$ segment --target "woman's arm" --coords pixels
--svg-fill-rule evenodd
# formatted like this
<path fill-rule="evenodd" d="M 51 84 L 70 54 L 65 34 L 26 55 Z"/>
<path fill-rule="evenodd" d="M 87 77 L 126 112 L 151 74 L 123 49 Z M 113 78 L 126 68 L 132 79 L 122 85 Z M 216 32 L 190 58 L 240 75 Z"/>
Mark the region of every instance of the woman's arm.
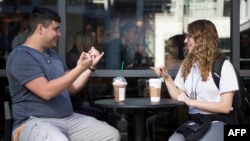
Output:
<path fill-rule="evenodd" d="M 188 106 L 194 107 L 207 111 L 215 113 L 221 113 L 228 114 L 231 110 L 233 98 L 234 92 L 226 92 L 219 95 L 221 96 L 221 100 L 218 102 L 211 102 L 203 101 L 193 100 L 188 97 L 185 93 L 181 93 L 177 98 L 177 100 L 185 102 Z"/>

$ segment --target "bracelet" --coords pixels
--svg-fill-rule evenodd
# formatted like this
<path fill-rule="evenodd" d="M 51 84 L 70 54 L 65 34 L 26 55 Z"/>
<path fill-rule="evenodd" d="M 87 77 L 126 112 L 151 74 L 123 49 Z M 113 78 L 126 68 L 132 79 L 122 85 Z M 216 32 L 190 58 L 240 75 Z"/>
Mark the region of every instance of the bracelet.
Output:
<path fill-rule="evenodd" d="M 91 65 L 88 69 L 92 72 L 96 71 L 94 70 L 96 69 L 92 66 Z"/>

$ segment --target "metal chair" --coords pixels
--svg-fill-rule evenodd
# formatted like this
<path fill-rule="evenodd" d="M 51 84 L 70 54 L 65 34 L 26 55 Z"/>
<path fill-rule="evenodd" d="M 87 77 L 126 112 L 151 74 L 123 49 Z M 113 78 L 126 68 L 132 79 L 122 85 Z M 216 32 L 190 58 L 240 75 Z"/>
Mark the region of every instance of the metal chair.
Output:
<path fill-rule="evenodd" d="M 147 86 L 146 81 L 148 80 L 146 79 L 145 79 L 141 78 L 143 79 L 138 79 L 137 81 L 138 95 L 140 97 L 148 97 L 148 92 L 147 95 L 145 89 Z"/>
<path fill-rule="evenodd" d="M 4 141 L 11 141 L 12 131 L 12 118 L 10 102 L 8 101 L 4 101 L 4 115 L 5 119 L 4 128 L 4 133 L 3 138 L 4 136 Z"/>

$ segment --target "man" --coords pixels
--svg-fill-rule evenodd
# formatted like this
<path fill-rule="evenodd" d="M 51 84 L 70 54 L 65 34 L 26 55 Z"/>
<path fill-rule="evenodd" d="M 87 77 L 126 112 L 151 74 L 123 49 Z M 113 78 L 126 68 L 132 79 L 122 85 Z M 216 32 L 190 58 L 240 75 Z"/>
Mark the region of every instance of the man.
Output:
<path fill-rule="evenodd" d="M 24 44 L 13 50 L 8 58 L 6 68 L 12 100 L 13 128 L 13 134 L 14 139 L 19 139 L 19 141 L 48 140 L 46 141 L 72 141 L 95 140 L 116 141 L 120 140 L 119 132 L 114 128 L 106 123 L 85 115 L 81 115 L 73 112 L 72 104 L 70 100 L 70 95 L 77 93 L 86 83 L 91 73 L 104 54 L 99 52 L 93 48 L 87 53 L 83 51 L 78 60 L 76 67 L 67 72 L 66 66 L 52 48 L 57 46 L 58 39 L 61 35 L 59 30 L 60 16 L 54 11 L 47 8 L 34 8 L 32 12 L 28 26 L 28 37 Z"/>
<path fill-rule="evenodd" d="M 134 45 L 136 40 L 137 40 L 138 27 L 135 24 L 131 23 L 127 22 L 129 23 L 125 23 L 120 29 L 120 38 L 115 39 L 108 43 L 105 49 L 105 54 L 104 67 L 107 69 L 121 69 L 122 65 L 122 62 L 124 62 L 124 69 L 133 67 L 134 49 L 129 45 Z"/>

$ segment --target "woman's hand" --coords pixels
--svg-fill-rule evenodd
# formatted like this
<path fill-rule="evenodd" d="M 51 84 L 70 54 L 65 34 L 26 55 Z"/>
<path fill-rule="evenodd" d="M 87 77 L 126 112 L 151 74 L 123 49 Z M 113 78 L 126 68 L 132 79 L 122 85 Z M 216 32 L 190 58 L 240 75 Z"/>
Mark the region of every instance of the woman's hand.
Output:
<path fill-rule="evenodd" d="M 183 92 L 184 92 L 183 90 L 178 88 L 175 84 L 174 81 L 169 74 L 167 68 L 166 68 L 163 66 L 159 67 L 151 67 L 149 68 L 153 69 L 158 76 L 158 77 L 162 77 L 160 78 L 165 80 L 164 81 L 168 90 L 170 97 L 174 99 L 177 99 L 178 95 Z M 185 97 L 182 98 L 181 96 L 179 100 L 182 101 Z"/>
<path fill-rule="evenodd" d="M 163 66 L 159 67 L 149 67 L 154 70 L 157 75 L 158 76 L 162 77 L 165 81 L 169 76 L 167 69 Z"/>
<path fill-rule="evenodd" d="M 177 100 L 180 101 L 186 102 L 184 103 L 189 106 L 190 106 L 190 104 L 192 100 L 192 99 L 189 98 L 185 92 L 182 93 L 181 93 L 177 96 Z"/>

